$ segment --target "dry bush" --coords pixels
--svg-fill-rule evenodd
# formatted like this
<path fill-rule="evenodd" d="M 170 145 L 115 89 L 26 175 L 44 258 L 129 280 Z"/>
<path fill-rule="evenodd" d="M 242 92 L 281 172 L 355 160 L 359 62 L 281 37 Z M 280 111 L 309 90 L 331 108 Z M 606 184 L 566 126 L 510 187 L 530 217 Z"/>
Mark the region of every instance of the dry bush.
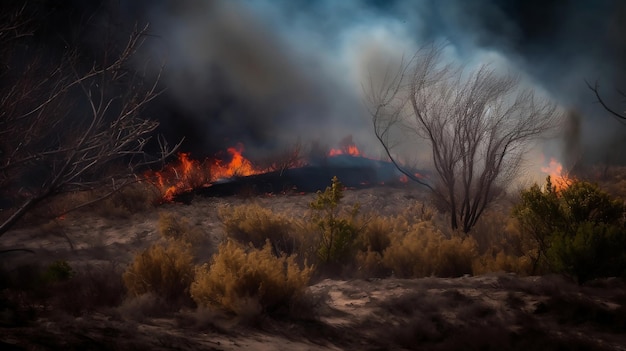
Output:
<path fill-rule="evenodd" d="M 380 278 L 386 277 L 391 274 L 391 270 L 383 264 L 383 256 L 380 252 L 369 251 L 360 251 L 356 253 L 355 259 L 357 267 L 357 276 L 363 278 L 373 278 L 371 277 Z"/>
<path fill-rule="evenodd" d="M 292 220 L 284 216 L 276 214 L 270 210 L 257 204 L 250 204 L 231 207 L 222 207 L 218 209 L 218 214 L 225 228 L 227 236 L 245 245 L 252 244 L 255 248 L 262 249 L 268 239 L 271 243 L 275 255 L 279 256 L 284 253 L 288 255 L 294 253 L 295 249 L 298 244 L 295 236 L 290 235 L 294 232 L 296 225 Z"/>
<path fill-rule="evenodd" d="M 141 322 L 146 318 L 163 316 L 171 308 L 165 300 L 152 292 L 150 292 L 137 296 L 129 296 L 115 309 L 122 317 Z"/>
<path fill-rule="evenodd" d="M 162 238 L 172 240 L 181 240 L 192 245 L 196 245 L 202 243 L 205 236 L 201 230 L 197 227 L 192 226 L 187 218 L 179 217 L 174 214 L 165 212 L 159 213 L 158 225 L 158 231 Z"/>
<path fill-rule="evenodd" d="M 383 253 L 391 244 L 391 237 L 396 233 L 402 232 L 402 228 L 406 229 L 408 224 L 399 217 L 383 217 L 374 215 L 370 215 L 364 224 L 360 225 L 362 228 L 357 238 L 356 242 L 358 250 L 355 257 L 356 265 L 358 268 L 359 275 L 366 277 L 383 277 L 388 275 L 392 272 L 383 264 Z"/>
<path fill-rule="evenodd" d="M 398 214 L 398 218 L 403 220 L 406 223 L 415 223 L 425 221 L 435 221 L 436 217 L 436 211 L 433 207 L 429 206 L 422 202 L 417 201 L 412 204 L 406 207 L 403 211 Z"/>
<path fill-rule="evenodd" d="M 371 251 L 383 254 L 385 249 L 387 249 L 391 243 L 391 234 L 396 232 L 399 225 L 398 218 L 373 216 L 368 219 L 366 223 L 362 228 L 357 239 L 357 246 L 363 251 Z"/>
<path fill-rule="evenodd" d="M 512 220 L 510 214 L 511 208 L 501 208 L 490 209 L 486 210 L 472 230 L 469 234 L 477 241 L 479 252 L 485 252 L 490 251 L 495 249 L 496 251 L 503 250 L 509 253 L 514 247 L 518 245 L 519 237 L 516 232 L 510 232 L 509 224 Z"/>
<path fill-rule="evenodd" d="M 456 237 L 447 238 L 429 222 L 421 222 L 411 226 L 407 233 L 395 234 L 392 239 L 392 243 L 383 253 L 383 264 L 394 272 L 395 276 L 406 278 L 424 277 L 433 275 L 438 276 L 461 276 L 472 272 L 472 262 L 477 256 L 476 241 L 470 237 Z"/>
<path fill-rule="evenodd" d="M 109 193 L 110 189 L 100 190 L 96 189 L 92 190 L 69 192 L 52 197 L 44 202 L 36 208 L 25 218 L 24 222 L 36 222 L 61 216 L 90 212 L 105 218 L 129 218 L 134 214 L 143 212 L 154 208 L 159 195 L 152 186 L 146 183 L 137 182 L 126 186 L 118 191 L 111 194 L 107 197 L 101 198 Z M 82 205 L 77 208 L 77 204 L 91 204 L 84 206 Z"/>
<path fill-rule="evenodd" d="M 169 302 L 186 303 L 189 297 L 188 290 L 193 278 L 194 269 L 192 252 L 189 244 L 178 240 L 170 240 L 163 244 L 154 244 L 136 256 L 123 275 L 123 281 L 130 295 L 137 296 L 148 293 L 153 293 Z"/>
<path fill-rule="evenodd" d="M 263 312 L 270 313 L 283 309 L 289 309 L 294 301 L 302 295 L 309 281 L 313 268 L 305 266 L 302 270 L 292 257 L 282 256 L 277 258 L 273 252 L 272 246 L 269 242 L 260 250 L 251 248 L 248 252 L 234 242 L 230 240 L 220 246 L 218 253 L 214 256 L 210 265 L 206 264 L 197 268 L 195 278 L 190 290 L 193 299 L 200 307 L 219 308 L 247 317 Z"/>
<path fill-rule="evenodd" d="M 123 188 L 109 197 L 95 204 L 93 208 L 98 215 L 108 218 L 128 218 L 134 214 L 143 212 L 152 209 L 159 200 L 159 194 L 153 186 L 147 183 L 137 182 Z M 96 191 L 92 196 L 99 196 Z"/>
<path fill-rule="evenodd" d="M 504 272 L 515 273 L 519 275 L 528 275 L 532 274 L 533 268 L 533 259 L 531 255 L 525 255 L 519 256 L 508 254 L 503 251 L 498 251 L 495 255 L 491 253 L 486 253 L 475 259 L 472 265 L 474 274 L 482 274 L 494 272 Z"/>
<path fill-rule="evenodd" d="M 518 222 L 510 216 L 511 205 L 499 204 L 498 208 L 492 209 L 485 212 L 470 234 L 477 242 L 479 251 L 481 255 L 474 260 L 473 267 L 474 274 L 483 274 L 491 272 L 511 272 L 523 275 L 528 275 L 532 273 L 537 254 L 537 246 L 530 236 L 521 234 Z"/>

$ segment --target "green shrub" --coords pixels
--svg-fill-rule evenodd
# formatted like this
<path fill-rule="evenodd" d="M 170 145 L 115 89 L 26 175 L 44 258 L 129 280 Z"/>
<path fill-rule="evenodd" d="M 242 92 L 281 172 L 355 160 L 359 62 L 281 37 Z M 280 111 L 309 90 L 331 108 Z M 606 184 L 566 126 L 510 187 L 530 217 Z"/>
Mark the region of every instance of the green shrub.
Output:
<path fill-rule="evenodd" d="M 289 309 L 292 303 L 302 295 L 308 283 L 313 269 L 306 266 L 301 269 L 292 256 L 275 257 L 269 240 L 261 250 L 251 248 L 248 252 L 234 242 L 230 240 L 220 246 L 218 252 L 213 258 L 210 264 L 206 264 L 196 269 L 195 278 L 190 289 L 193 300 L 201 307 L 217 307 L 240 315 L 249 314 L 251 310 L 259 312 L 271 313 L 283 309 Z"/>
<path fill-rule="evenodd" d="M 316 199 L 310 203 L 310 207 L 314 212 L 313 217 L 313 221 L 317 227 L 320 238 L 318 252 L 318 258 L 323 264 L 345 262 L 353 257 L 354 244 L 358 231 L 355 221 L 356 216 L 359 210 L 359 205 L 355 204 L 351 210 L 346 214 L 344 210 L 340 205 L 340 202 L 343 197 L 343 186 L 337 177 L 333 177 L 331 186 L 327 187 L 324 192 L 318 191 Z"/>
<path fill-rule="evenodd" d="M 123 281 L 129 293 L 133 296 L 138 296 L 149 292 L 153 293 L 169 302 L 184 302 L 188 297 L 189 286 L 193 279 L 194 267 L 193 262 L 193 255 L 189 244 L 181 241 L 170 240 L 165 244 L 155 244 L 135 256 L 134 260 L 123 274 Z"/>
<path fill-rule="evenodd" d="M 68 280 L 73 277 L 76 273 L 72 268 L 67 261 L 63 260 L 58 260 L 51 263 L 43 273 L 43 279 L 47 282 L 51 283 L 64 281 Z"/>
<path fill-rule="evenodd" d="M 578 224 L 575 233 L 558 232 L 553 234 L 551 238 L 551 244 L 546 253 L 551 265 L 556 271 L 575 276 L 580 283 L 598 277 L 617 276 L 626 277 L 626 235 L 622 226 L 586 221 Z"/>
<path fill-rule="evenodd" d="M 218 213 L 228 236 L 244 245 L 252 244 L 256 248 L 260 249 L 264 247 L 267 240 L 271 242 L 275 255 L 278 256 L 285 254 L 289 255 L 293 254 L 297 244 L 297 239 L 290 234 L 294 232 L 294 222 L 284 216 L 273 213 L 272 211 L 257 204 L 249 204 L 233 207 L 224 207 L 220 208 Z"/>
<path fill-rule="evenodd" d="M 626 249 L 626 230 L 624 230 L 624 204 L 600 190 L 596 185 L 582 181 L 576 181 L 566 188 L 559 191 L 552 185 L 548 176 L 545 188 L 541 189 L 536 185 L 521 193 L 521 202 L 515 207 L 513 215 L 519 221 L 521 230 L 536 241 L 538 249 L 534 264 L 535 268 L 561 273 L 574 277 L 581 283 L 590 279 L 609 276 L 622 276 L 626 274 L 626 260 L 624 256 Z"/>

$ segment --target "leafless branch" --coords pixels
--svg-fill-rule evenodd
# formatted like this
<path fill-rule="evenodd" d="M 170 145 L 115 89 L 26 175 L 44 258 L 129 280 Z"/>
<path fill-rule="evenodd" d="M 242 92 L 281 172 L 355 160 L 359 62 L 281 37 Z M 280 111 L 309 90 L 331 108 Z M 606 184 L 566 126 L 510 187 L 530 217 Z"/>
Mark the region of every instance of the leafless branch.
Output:
<path fill-rule="evenodd" d="M 375 133 L 390 159 L 402 173 L 411 179 L 428 187 L 450 215 L 451 228 L 469 232 L 486 208 L 516 174 L 529 141 L 543 133 L 553 125 L 559 116 L 556 105 L 545 99 L 537 98 L 533 92 L 519 88 L 519 79 L 514 76 L 500 76 L 486 64 L 471 72 L 442 62 L 441 57 L 442 46 L 433 44 L 422 48 L 407 65 L 402 65 L 394 74 L 386 74 L 377 89 L 371 82 L 369 92 L 372 119 Z M 391 151 L 394 145 L 391 138 L 393 133 L 412 134 L 411 138 L 428 142 L 432 150 L 432 164 L 437 178 L 428 182 L 416 177 L 399 164 Z"/>
<path fill-rule="evenodd" d="M 593 92 L 597 99 L 597 102 L 607 111 L 612 115 L 621 121 L 626 121 L 626 113 L 621 113 L 615 110 L 607 104 L 601 96 L 599 92 L 599 84 L 597 81 L 593 86 L 587 81 L 585 81 L 589 89 Z M 622 91 L 618 91 L 622 97 L 626 98 L 626 96 Z"/>
<path fill-rule="evenodd" d="M 146 106 L 160 95 L 159 84 L 160 72 L 149 80 L 130 67 L 130 62 L 144 39 L 149 26 L 134 27 L 120 51 L 104 53 L 105 58 L 85 69 L 80 65 L 78 53 L 69 50 L 57 65 L 49 65 L 38 58 L 27 64 L 24 74 L 13 75 L 13 84 L 5 84 L 0 104 L 0 199 L 10 199 L 13 203 L 9 215 L 0 221 L 0 236 L 4 234 L 29 211 L 45 199 L 58 194 L 89 189 L 108 189 L 99 200 L 103 199 L 136 180 L 136 175 L 144 166 L 160 163 L 175 152 L 180 143 L 171 147 L 159 138 L 160 154 L 151 158 L 144 150 L 159 122 L 140 116 Z M 77 209 L 88 204 L 77 204 Z"/>

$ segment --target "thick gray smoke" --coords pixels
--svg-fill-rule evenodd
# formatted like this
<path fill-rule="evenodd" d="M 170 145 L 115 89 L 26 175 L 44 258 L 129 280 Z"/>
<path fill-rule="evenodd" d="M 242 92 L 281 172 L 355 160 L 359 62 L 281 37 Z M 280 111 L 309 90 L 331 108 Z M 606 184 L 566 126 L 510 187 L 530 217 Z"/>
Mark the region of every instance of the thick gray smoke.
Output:
<path fill-rule="evenodd" d="M 551 96 L 572 116 L 561 141 L 549 143 L 551 151 L 574 160 L 582 157 L 596 161 L 615 161 L 617 146 L 621 147 L 626 128 L 601 109 L 584 81 L 599 82 L 608 102 L 619 105 L 615 88 L 626 88 L 626 3 L 612 0 L 395 0 L 226 0 L 134 1 L 119 1 L 129 20 L 138 16 L 150 22 L 155 39 L 148 42 L 146 54 L 152 58 L 167 56 L 167 68 L 162 82 L 168 90 L 158 110 L 163 126 L 173 137 L 187 135 L 187 149 L 199 152 L 210 152 L 241 141 L 251 150 L 269 150 L 284 147 L 298 138 L 332 144 L 349 134 L 360 144 L 375 149 L 369 116 L 364 107 L 362 85 L 376 66 L 411 54 L 424 43 L 435 40 L 444 40 L 450 43 L 449 57 L 461 64 L 474 65 L 495 59 L 497 65 L 525 77 L 525 81 Z"/>

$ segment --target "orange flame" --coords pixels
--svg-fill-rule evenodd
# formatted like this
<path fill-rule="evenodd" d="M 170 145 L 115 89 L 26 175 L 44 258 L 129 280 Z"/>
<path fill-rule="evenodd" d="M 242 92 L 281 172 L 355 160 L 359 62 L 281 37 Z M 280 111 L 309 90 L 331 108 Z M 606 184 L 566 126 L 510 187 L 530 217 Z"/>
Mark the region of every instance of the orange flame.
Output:
<path fill-rule="evenodd" d="M 237 144 L 237 146 L 228 148 L 227 152 L 230 156 L 230 161 L 226 162 L 220 160 L 216 160 L 211 167 L 211 175 L 212 181 L 224 178 L 227 178 L 235 176 L 245 176 L 257 174 L 264 172 L 264 170 L 256 169 L 249 160 L 242 155 L 244 149 L 242 144 Z"/>
<path fill-rule="evenodd" d="M 202 162 L 189 159 L 190 153 L 179 153 L 177 160 L 165 167 L 162 171 L 154 172 L 148 172 L 145 176 L 162 192 L 162 201 L 167 202 L 172 201 L 175 195 L 192 189 L 210 185 L 210 183 L 223 178 L 227 178 L 235 176 L 245 176 L 257 174 L 265 172 L 265 170 L 255 168 L 251 162 L 242 155 L 244 149 L 242 144 L 239 144 L 235 147 L 231 147 L 226 150 L 228 155 L 227 160 L 218 158 L 210 159 L 206 159 Z"/>
<path fill-rule="evenodd" d="M 563 172 L 563 165 L 555 159 L 551 158 L 548 166 L 544 167 L 541 167 L 541 171 L 549 175 L 551 179 L 552 184 L 558 192 L 559 192 L 569 187 L 574 180 L 568 176 L 566 172 Z"/>
<path fill-rule="evenodd" d="M 337 149 L 334 149 L 334 148 L 329 151 L 328 156 L 332 157 L 340 155 L 349 155 L 355 157 L 364 157 L 363 153 L 360 151 L 356 145 L 352 144 L 353 145 L 346 145 L 341 148 Z"/>

